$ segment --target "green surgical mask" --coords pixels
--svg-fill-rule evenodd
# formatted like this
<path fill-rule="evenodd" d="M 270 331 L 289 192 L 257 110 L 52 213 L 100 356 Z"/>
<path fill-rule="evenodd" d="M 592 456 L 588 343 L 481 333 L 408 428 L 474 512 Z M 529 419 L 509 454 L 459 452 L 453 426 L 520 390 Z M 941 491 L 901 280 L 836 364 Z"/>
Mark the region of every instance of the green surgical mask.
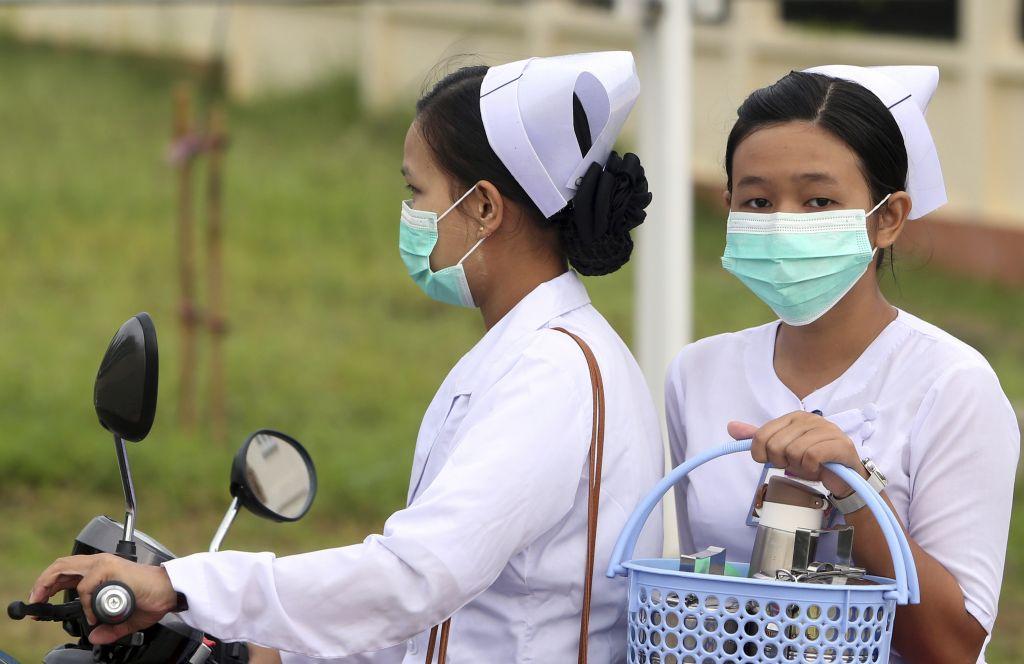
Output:
<path fill-rule="evenodd" d="M 438 236 L 437 223 L 451 212 L 475 189 L 475 185 L 440 215 L 433 212 L 413 209 L 408 200 L 402 202 L 399 239 L 399 248 L 401 256 L 413 281 L 431 298 L 444 303 L 471 308 L 476 306 L 470 290 L 462 264 L 486 238 L 481 238 L 455 265 L 436 271 L 431 271 L 429 257 L 437 242 Z"/>
<path fill-rule="evenodd" d="M 874 255 L 867 231 L 867 218 L 889 199 L 889 194 L 871 210 L 845 210 L 814 213 L 782 213 L 762 214 L 731 211 L 728 217 L 726 246 L 722 261 L 723 268 L 733 274 L 770 307 L 787 324 L 799 326 L 808 324 L 820 318 L 840 301 L 866 271 Z"/>

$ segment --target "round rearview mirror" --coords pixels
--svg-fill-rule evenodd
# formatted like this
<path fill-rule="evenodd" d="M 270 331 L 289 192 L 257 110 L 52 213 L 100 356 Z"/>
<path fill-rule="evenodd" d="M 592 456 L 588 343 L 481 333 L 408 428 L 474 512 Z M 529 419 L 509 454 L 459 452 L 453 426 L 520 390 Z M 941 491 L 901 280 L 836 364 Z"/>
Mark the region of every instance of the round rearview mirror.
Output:
<path fill-rule="evenodd" d="M 101 363 L 94 386 L 94 406 L 102 426 L 124 440 L 139 442 L 147 436 L 153 424 L 156 409 L 158 380 L 158 356 L 156 330 L 151 318 L 147 313 L 139 313 L 124 323 L 112 339 Z"/>
<path fill-rule="evenodd" d="M 300 443 L 291 437 L 276 431 L 265 429 L 253 433 L 241 447 L 234 460 L 231 475 L 231 493 L 240 504 L 259 516 L 276 521 L 296 521 L 306 514 L 314 499 L 317 487 L 317 480 L 314 465 L 308 453 Z"/>

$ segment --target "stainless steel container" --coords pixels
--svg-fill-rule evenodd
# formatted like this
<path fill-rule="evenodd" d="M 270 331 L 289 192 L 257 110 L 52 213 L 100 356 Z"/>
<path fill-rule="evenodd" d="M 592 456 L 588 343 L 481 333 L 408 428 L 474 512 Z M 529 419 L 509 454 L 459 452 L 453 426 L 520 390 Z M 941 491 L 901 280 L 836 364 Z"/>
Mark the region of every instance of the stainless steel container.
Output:
<path fill-rule="evenodd" d="M 828 502 L 825 496 L 811 487 L 797 480 L 781 476 L 773 476 L 755 501 L 758 523 L 749 568 L 749 577 L 776 579 L 779 570 L 805 569 L 816 560 L 818 537 L 814 533 L 824 530 L 824 518 L 828 508 Z"/>

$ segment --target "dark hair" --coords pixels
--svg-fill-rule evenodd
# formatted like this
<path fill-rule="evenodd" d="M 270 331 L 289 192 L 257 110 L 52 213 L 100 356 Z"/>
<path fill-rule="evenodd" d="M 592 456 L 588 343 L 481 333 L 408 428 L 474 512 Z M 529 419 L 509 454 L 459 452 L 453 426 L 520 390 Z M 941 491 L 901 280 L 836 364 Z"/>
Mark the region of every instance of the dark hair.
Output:
<path fill-rule="evenodd" d="M 737 111 L 738 118 L 728 137 L 725 158 L 728 191 L 732 190 L 732 164 L 734 153 L 741 142 L 752 133 L 768 126 L 793 121 L 808 121 L 823 128 L 844 142 L 859 158 L 861 172 L 868 183 L 873 205 L 882 200 L 887 194 L 905 189 L 908 170 L 908 158 L 902 134 L 892 114 L 879 98 L 866 88 L 856 83 L 815 73 L 792 71 L 774 84 L 756 90 L 748 96 Z M 881 266 L 885 253 L 880 249 L 877 265 Z"/>
<path fill-rule="evenodd" d="M 614 272 L 628 261 L 633 247 L 630 231 L 643 222 L 651 198 L 639 159 L 630 153 L 621 159 L 613 152 L 604 169 L 593 163 L 580 183 L 575 198 L 547 220 L 490 146 L 483 123 L 480 108 L 480 90 L 488 66 L 471 66 L 460 68 L 442 79 L 419 100 L 416 107 L 419 130 L 441 168 L 465 187 L 481 180 L 488 180 L 506 197 L 519 205 L 542 226 L 557 228 L 563 253 L 574 269 L 585 275 L 600 275 Z M 574 130 L 582 154 L 586 154 L 592 143 L 590 126 L 580 100 L 574 94 L 573 101 Z"/>

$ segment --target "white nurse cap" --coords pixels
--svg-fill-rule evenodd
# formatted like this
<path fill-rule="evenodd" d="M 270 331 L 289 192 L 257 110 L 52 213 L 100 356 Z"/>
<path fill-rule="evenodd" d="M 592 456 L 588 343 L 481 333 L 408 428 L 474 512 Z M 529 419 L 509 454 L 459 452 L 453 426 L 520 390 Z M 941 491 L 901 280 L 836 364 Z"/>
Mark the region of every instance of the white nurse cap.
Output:
<path fill-rule="evenodd" d="M 811 68 L 805 72 L 821 74 L 858 83 L 874 93 L 886 106 L 896 121 L 903 136 L 908 158 L 908 173 L 906 189 L 912 200 L 912 209 L 907 218 L 916 220 L 948 202 L 943 178 L 935 144 L 924 115 L 939 82 L 939 69 L 934 66 L 891 66 L 865 67 L 845 65 L 830 65 Z"/>
<path fill-rule="evenodd" d="M 574 196 L 578 181 L 594 161 L 604 166 L 620 131 L 638 96 L 640 87 L 632 54 L 626 51 L 577 54 L 544 58 L 536 57 L 489 68 L 481 85 L 480 109 L 488 143 L 546 218 L 563 209 Z M 573 129 L 573 93 L 579 98 L 587 117 L 592 141 L 590 151 L 582 154 Z"/>

